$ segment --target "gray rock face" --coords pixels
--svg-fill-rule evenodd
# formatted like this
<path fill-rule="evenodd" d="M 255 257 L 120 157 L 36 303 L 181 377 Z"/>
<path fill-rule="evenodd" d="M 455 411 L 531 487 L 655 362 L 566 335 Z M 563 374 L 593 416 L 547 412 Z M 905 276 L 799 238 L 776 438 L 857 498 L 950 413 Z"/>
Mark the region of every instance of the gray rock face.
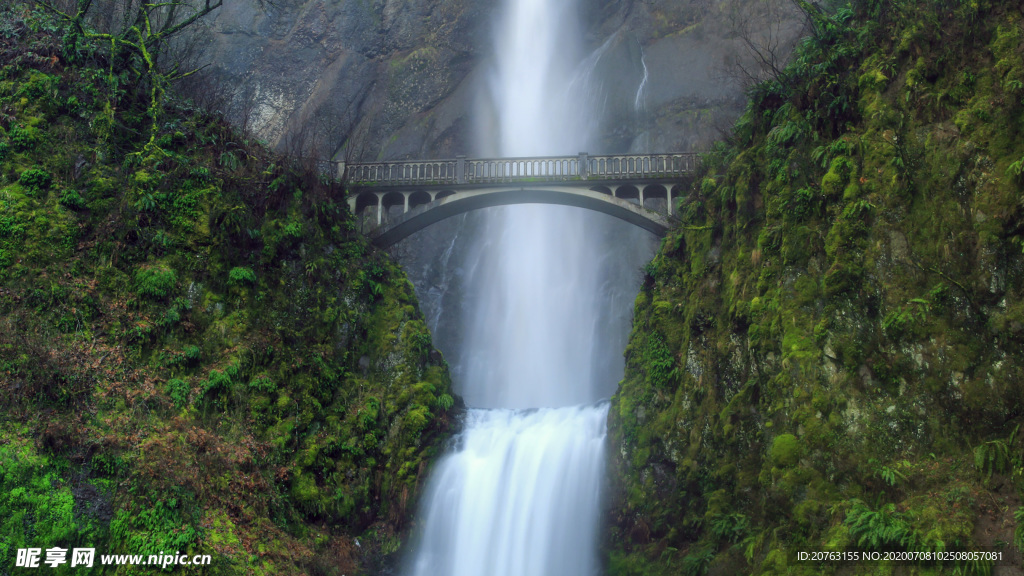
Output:
<path fill-rule="evenodd" d="M 484 21 L 485 3 L 475 0 L 283 0 L 263 10 L 251 2 L 228 3 L 216 14 L 203 55 L 217 84 L 231 87 L 227 106 L 229 115 L 268 143 L 285 151 L 324 157 L 341 150 L 350 159 L 368 160 L 454 153 L 465 149 L 462 129 L 469 91 L 463 88 L 478 54 L 477 27 Z"/>
<path fill-rule="evenodd" d="M 213 20 L 203 55 L 218 85 L 231 87 L 227 99 L 230 116 L 266 142 L 284 151 L 322 157 L 335 155 L 353 161 L 473 154 L 473 113 L 488 50 L 495 3 L 473 0 L 280 0 L 264 10 L 249 2 L 226 3 Z M 762 46 L 781 56 L 787 53 L 801 27 L 785 0 L 766 3 L 760 0 L 583 0 L 582 14 L 598 89 L 594 97 L 602 102 L 600 149 L 589 152 L 668 151 L 703 149 L 725 132 L 743 107 L 743 70 L 756 70 L 747 45 Z"/>
<path fill-rule="evenodd" d="M 776 60 L 780 68 L 803 29 L 803 20 L 786 0 L 589 0 L 594 20 L 590 24 L 591 43 L 605 42 L 611 45 L 601 59 L 599 76 L 608 96 L 601 127 L 603 152 L 649 151 L 656 152 L 701 150 L 726 135 L 745 105 L 744 87 L 771 74 L 761 63 L 761 59 Z"/>

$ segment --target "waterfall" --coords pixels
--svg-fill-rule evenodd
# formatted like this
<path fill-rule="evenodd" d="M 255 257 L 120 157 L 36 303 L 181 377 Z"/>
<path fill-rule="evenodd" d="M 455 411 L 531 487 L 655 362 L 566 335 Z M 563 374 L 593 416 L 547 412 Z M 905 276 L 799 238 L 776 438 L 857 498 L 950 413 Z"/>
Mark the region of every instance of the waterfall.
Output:
<path fill-rule="evenodd" d="M 643 76 L 634 99 L 634 110 L 638 113 L 642 113 L 646 111 L 646 87 L 649 76 L 642 45 L 640 45 L 640 59 L 643 71 Z"/>
<path fill-rule="evenodd" d="M 604 466 L 604 435 L 607 404 L 599 408 L 587 407 L 518 411 L 498 409 L 470 411 L 459 447 L 438 466 L 429 486 L 430 499 L 423 538 L 413 571 L 416 576 L 514 576 L 537 575 L 591 576 L 596 568 L 593 547 L 597 532 L 600 481 Z"/>
<path fill-rule="evenodd" d="M 467 313 L 456 387 L 470 407 L 463 431 L 452 450 L 437 463 L 423 500 L 416 545 L 406 571 L 413 576 L 590 576 L 597 570 L 597 534 L 604 467 L 605 426 L 609 397 L 622 373 L 622 355 L 629 326 L 631 303 L 639 284 L 639 266 L 653 253 L 653 237 L 607 216 L 575 208 L 544 205 L 517 205 L 486 210 L 484 233 L 467 252 L 464 285 Z M 600 54 L 582 55 L 576 5 L 570 0 L 505 0 L 495 24 L 495 56 L 484 99 L 478 154 L 501 157 L 575 154 L 593 145 L 590 129 L 597 124 L 590 106 L 601 99 L 588 79 Z"/>

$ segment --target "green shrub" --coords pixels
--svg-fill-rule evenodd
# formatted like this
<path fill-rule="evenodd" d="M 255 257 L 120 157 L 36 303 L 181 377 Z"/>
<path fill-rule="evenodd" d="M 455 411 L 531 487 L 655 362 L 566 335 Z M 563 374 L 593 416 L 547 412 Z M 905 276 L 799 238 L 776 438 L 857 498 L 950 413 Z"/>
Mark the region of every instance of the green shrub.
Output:
<path fill-rule="evenodd" d="M 190 389 L 186 382 L 180 379 L 175 378 L 170 380 L 166 386 L 165 391 L 173 402 L 176 408 L 182 408 L 188 404 Z"/>
<path fill-rule="evenodd" d="M 731 514 L 722 514 L 714 516 L 708 524 L 709 531 L 720 541 L 728 541 L 734 543 L 738 543 L 746 536 L 750 529 L 750 522 L 748 517 L 741 513 L 735 513 Z"/>
<path fill-rule="evenodd" d="M 201 182 L 205 182 L 209 180 L 211 175 L 209 169 L 204 166 L 200 166 L 190 170 L 190 176 L 197 179 Z"/>
<path fill-rule="evenodd" d="M 73 95 L 66 100 L 64 107 L 65 111 L 70 115 L 78 115 L 82 111 L 83 107 L 82 103 L 77 96 Z"/>
<path fill-rule="evenodd" d="M 167 296 L 174 287 L 177 281 L 176 273 L 171 269 L 160 267 L 143 267 L 137 271 L 135 277 L 137 294 L 141 296 L 155 298 L 162 298 Z"/>
<path fill-rule="evenodd" d="M 68 208 L 75 210 L 80 210 L 85 208 L 87 203 L 83 197 L 74 189 L 61 191 L 60 200 L 59 199 L 60 204 Z"/>
<path fill-rule="evenodd" d="M 50 75 L 44 73 L 33 71 L 27 82 L 24 83 L 17 93 L 18 96 L 25 96 L 31 99 L 52 99 L 56 94 L 59 81 L 56 76 Z"/>
<path fill-rule="evenodd" d="M 33 127 L 13 127 L 9 133 L 12 145 L 16 152 L 20 152 L 29 150 L 35 147 L 41 141 L 40 131 Z"/>
<path fill-rule="evenodd" d="M 274 392 L 277 388 L 277 384 L 266 374 L 261 374 L 256 376 L 250 381 L 248 385 L 251 389 L 264 392 Z"/>
<path fill-rule="evenodd" d="M 256 281 L 256 276 L 252 269 L 245 267 L 234 267 L 229 272 L 229 277 L 228 284 L 233 285 L 254 284 Z"/>
<path fill-rule="evenodd" d="M 31 168 L 22 172 L 19 178 L 19 184 L 28 190 L 34 192 L 42 191 L 49 188 L 52 182 L 52 176 L 44 170 L 39 168 Z"/>
<path fill-rule="evenodd" d="M 201 357 L 201 350 L 198 346 L 192 345 L 188 345 L 183 348 L 183 352 L 186 362 L 190 363 L 198 361 Z"/>

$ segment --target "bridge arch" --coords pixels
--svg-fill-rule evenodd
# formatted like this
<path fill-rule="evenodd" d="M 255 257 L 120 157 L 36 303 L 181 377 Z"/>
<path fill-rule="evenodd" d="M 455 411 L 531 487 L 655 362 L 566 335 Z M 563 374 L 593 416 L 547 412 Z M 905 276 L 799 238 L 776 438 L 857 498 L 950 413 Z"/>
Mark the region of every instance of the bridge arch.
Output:
<path fill-rule="evenodd" d="M 350 192 L 348 202 L 352 212 L 360 216 L 370 216 L 368 210 L 373 206 L 376 218 L 360 217 L 360 227 L 380 246 L 387 246 L 429 225 L 454 215 L 483 207 L 524 203 L 542 203 L 575 206 L 608 214 L 658 234 L 666 232 L 673 210 L 673 200 L 680 195 L 700 161 L 695 153 L 633 154 L 594 157 L 581 152 L 578 156 L 488 159 L 457 158 L 442 160 L 387 162 L 349 165 L 340 162 L 338 169 Z"/>
<path fill-rule="evenodd" d="M 422 205 L 429 204 L 433 200 L 430 193 L 423 190 L 416 190 L 409 195 L 409 208 L 411 209 Z"/>
<path fill-rule="evenodd" d="M 660 236 L 666 232 L 670 224 L 667 217 L 620 198 L 612 197 L 602 192 L 566 186 L 517 187 L 462 190 L 440 197 L 429 203 L 420 205 L 398 216 L 391 217 L 379 228 L 368 233 L 375 245 L 387 247 L 412 234 L 444 219 L 473 210 L 495 206 L 530 203 L 549 204 L 571 206 L 597 211 L 623 220 Z"/>
<path fill-rule="evenodd" d="M 371 192 L 363 192 L 356 197 L 354 213 L 359 214 L 363 213 L 369 207 L 377 208 L 380 200 L 378 194 Z"/>
<path fill-rule="evenodd" d="M 383 216 L 390 218 L 401 214 L 407 210 L 407 196 L 399 192 L 392 191 L 383 194 L 381 201 Z"/>
<path fill-rule="evenodd" d="M 638 205 L 642 205 L 642 199 L 640 191 L 637 187 L 630 184 L 619 185 L 614 192 L 614 197 L 628 201 L 636 201 L 634 203 Z"/>
<path fill-rule="evenodd" d="M 658 211 L 667 210 L 670 199 L 670 191 L 664 186 L 660 184 L 650 184 L 643 187 L 642 193 L 643 197 L 643 206 L 648 209 Z"/>

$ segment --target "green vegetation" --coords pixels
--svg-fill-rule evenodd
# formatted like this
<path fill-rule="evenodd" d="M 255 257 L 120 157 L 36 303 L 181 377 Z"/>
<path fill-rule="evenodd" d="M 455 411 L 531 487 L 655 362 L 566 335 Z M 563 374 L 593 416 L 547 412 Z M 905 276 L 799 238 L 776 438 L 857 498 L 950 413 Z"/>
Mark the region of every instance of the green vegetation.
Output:
<path fill-rule="evenodd" d="M 94 546 L 98 553 L 148 554 L 166 550 L 212 555 L 214 565 L 203 573 L 290 574 L 355 574 L 371 571 L 397 549 L 428 464 L 447 435 L 453 406 L 446 366 L 434 348 L 408 281 L 394 263 L 372 249 L 356 232 L 337 185 L 247 142 L 220 119 L 171 98 L 166 77 L 138 63 L 152 47 L 116 39 L 112 53 L 80 19 L 69 23 L 29 4 L 0 7 L 0 329 L 0 520 L 4 542 L 0 563 L 13 567 L 12 553 L 20 546 Z"/>
<path fill-rule="evenodd" d="M 9 567 L 15 566 L 17 548 L 36 547 L 49 547 L 55 542 L 85 546 L 97 533 L 96 520 L 75 513 L 75 500 L 70 484 L 62 478 L 62 473 L 67 471 L 68 463 L 59 457 L 47 457 L 32 446 L 32 442 L 24 438 L 29 430 L 3 429 L 5 442 L 0 445 L 0 460 L 4 465 L 0 472 L 0 510 L 5 511 L 0 525 L 4 546 L 0 553 L 0 562 Z"/>
<path fill-rule="evenodd" d="M 637 299 L 625 378 L 613 402 L 610 424 L 619 486 L 608 560 L 610 574 L 894 574 L 894 564 L 798 562 L 796 552 L 821 549 L 925 551 L 999 549 L 1008 554 L 1021 550 L 1024 443 L 1016 431 L 1024 416 L 1024 181 L 1020 176 L 1024 145 L 1024 17 L 1017 6 L 985 0 L 855 0 L 814 5 L 800 2 L 812 27 L 787 66 L 769 81 L 751 88 L 749 105 L 730 139 L 705 156 L 702 171 L 679 205 L 680 223 L 665 239 Z M 907 574 L 990 574 L 990 563 L 903 564 Z"/>

